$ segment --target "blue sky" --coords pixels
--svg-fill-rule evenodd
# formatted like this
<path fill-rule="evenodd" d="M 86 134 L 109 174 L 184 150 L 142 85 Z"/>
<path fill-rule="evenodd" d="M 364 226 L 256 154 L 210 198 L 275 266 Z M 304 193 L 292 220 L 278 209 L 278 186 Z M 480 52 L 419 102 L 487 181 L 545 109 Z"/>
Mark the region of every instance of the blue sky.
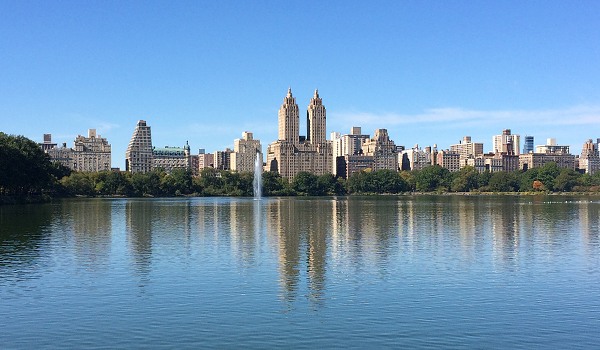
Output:
<path fill-rule="evenodd" d="M 188 139 L 194 155 L 200 147 L 212 152 L 230 147 L 243 131 L 252 131 L 264 146 L 277 139 L 277 112 L 290 86 L 301 111 L 300 128 L 306 130 L 304 111 L 317 87 L 327 109 L 327 130 L 348 133 L 353 125 L 372 135 L 375 128 L 387 128 L 391 138 L 399 145 L 434 145 L 445 149 L 468 135 L 490 152 L 492 136 L 509 127 L 515 134 L 535 136 L 535 144 L 544 144 L 547 138 L 556 138 L 559 144 L 571 144 L 571 152 L 577 154 L 587 138 L 600 138 L 600 1 L 329 1 L 325 2 L 233 1 L 0 1 L 0 132 L 24 135 L 41 143 L 44 132 L 53 134 L 53 142 L 72 144 L 75 137 L 93 127 L 112 144 L 112 166 L 123 167 L 126 148 L 138 120 L 145 119 L 152 128 L 154 146 L 183 146 Z"/>

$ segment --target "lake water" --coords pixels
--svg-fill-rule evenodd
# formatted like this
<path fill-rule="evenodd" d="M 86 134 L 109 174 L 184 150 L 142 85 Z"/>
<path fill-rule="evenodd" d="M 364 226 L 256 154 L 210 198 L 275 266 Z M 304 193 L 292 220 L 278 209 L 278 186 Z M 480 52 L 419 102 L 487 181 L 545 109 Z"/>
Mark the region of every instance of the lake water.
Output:
<path fill-rule="evenodd" d="M 368 197 L 235 199 L 229 198 L 151 199 L 69 199 L 42 205 L 0 207 L 0 349 L 84 349 L 337 348 L 522 349 L 599 349 L 600 341 L 600 198 L 555 196 L 426 196 L 408 197 Z"/>

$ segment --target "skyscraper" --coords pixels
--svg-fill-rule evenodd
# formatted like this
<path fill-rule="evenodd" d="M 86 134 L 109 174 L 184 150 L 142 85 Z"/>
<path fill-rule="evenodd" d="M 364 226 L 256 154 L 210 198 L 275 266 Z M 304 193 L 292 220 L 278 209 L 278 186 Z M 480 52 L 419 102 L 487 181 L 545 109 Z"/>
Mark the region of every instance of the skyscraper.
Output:
<path fill-rule="evenodd" d="M 306 171 L 318 175 L 331 172 L 332 164 L 332 143 L 326 140 L 326 110 L 316 89 L 307 109 L 307 125 L 308 137 L 299 136 L 299 109 L 295 99 L 292 95 L 290 88 L 279 111 L 279 139 L 267 146 L 267 163 L 265 171 L 277 171 L 282 177 L 291 178 L 301 171 Z"/>
<path fill-rule="evenodd" d="M 151 136 L 151 130 L 144 120 L 139 120 L 133 134 L 126 152 L 126 159 L 125 161 L 126 171 L 130 171 L 133 173 L 139 172 L 143 173 L 151 171 L 153 167 L 153 150 Z"/>
<path fill-rule="evenodd" d="M 519 155 L 520 151 L 520 135 L 512 135 L 510 129 L 504 129 L 502 135 L 497 135 L 493 136 L 493 153 L 503 153 L 509 155 Z"/>
<path fill-rule="evenodd" d="M 529 135 L 526 135 L 524 139 L 524 142 L 523 153 L 526 154 L 534 151 L 534 137 Z"/>
<path fill-rule="evenodd" d="M 316 89 L 313 97 L 310 101 L 307 111 L 307 141 L 310 141 L 310 143 L 315 144 L 326 142 L 326 112 L 325 108 L 322 103 L 322 99 L 319 97 L 318 90 Z"/>

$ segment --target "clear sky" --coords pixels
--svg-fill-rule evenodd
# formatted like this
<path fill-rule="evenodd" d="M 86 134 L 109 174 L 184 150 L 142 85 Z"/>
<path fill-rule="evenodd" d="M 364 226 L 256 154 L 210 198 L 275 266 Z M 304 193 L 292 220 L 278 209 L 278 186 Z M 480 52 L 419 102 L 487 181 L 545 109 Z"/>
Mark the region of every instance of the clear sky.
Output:
<path fill-rule="evenodd" d="M 290 86 L 299 106 L 301 135 L 306 131 L 305 109 L 317 87 L 327 109 L 327 131 L 349 132 L 351 126 L 361 126 L 366 134 L 385 127 L 397 145 L 449 147 L 467 135 L 491 152 L 492 137 L 508 127 L 515 134 L 535 136 L 535 144 L 544 144 L 547 138 L 556 138 L 558 143 L 571 145 L 571 152 L 577 155 L 586 139 L 600 137 L 600 1 L 299 1 L 48 1 L 4 0 L 0 2 L 0 132 L 21 134 L 41 143 L 44 132 L 52 134 L 54 142 L 72 145 L 75 137 L 93 127 L 112 144 L 112 166 L 124 168 L 125 152 L 137 121 L 143 118 L 152 128 L 153 146 L 183 146 L 188 140 L 194 155 L 200 147 L 212 152 L 230 147 L 243 131 L 252 131 L 264 146 L 277 139 L 277 112 Z"/>

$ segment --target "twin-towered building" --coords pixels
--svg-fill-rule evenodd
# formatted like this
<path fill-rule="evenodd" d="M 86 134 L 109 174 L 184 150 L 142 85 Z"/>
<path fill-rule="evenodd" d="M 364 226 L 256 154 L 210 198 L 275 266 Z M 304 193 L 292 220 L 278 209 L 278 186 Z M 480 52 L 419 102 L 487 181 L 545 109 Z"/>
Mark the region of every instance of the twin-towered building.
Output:
<path fill-rule="evenodd" d="M 277 171 L 282 177 L 292 178 L 299 172 L 304 171 L 319 175 L 331 172 L 333 161 L 332 144 L 326 140 L 326 110 L 316 89 L 307 109 L 307 136 L 299 136 L 299 108 L 290 88 L 279 110 L 279 117 L 278 140 L 268 145 L 266 153 L 266 171 Z"/>

